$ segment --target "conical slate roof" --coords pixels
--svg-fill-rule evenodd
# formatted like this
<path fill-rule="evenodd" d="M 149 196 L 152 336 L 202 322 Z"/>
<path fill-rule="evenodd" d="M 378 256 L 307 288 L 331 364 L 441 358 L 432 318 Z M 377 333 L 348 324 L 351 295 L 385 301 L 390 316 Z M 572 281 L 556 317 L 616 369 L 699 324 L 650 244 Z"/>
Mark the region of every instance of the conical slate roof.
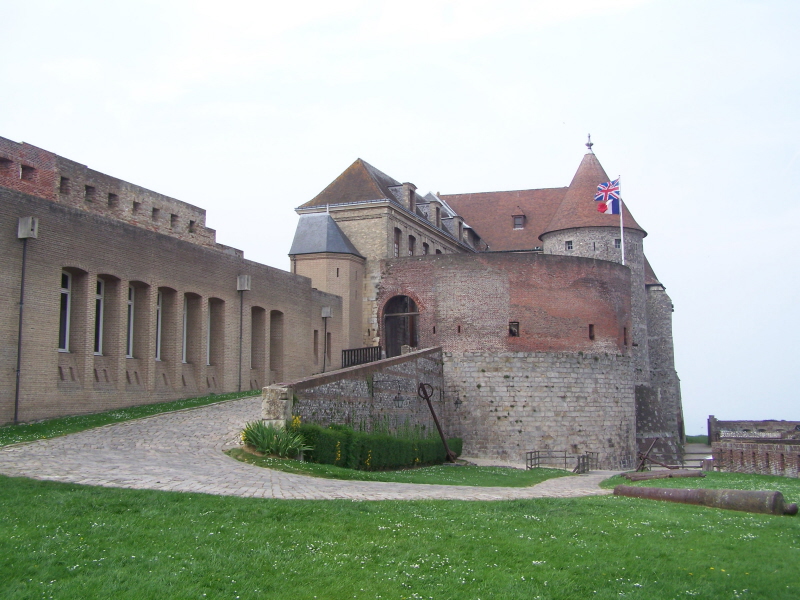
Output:
<path fill-rule="evenodd" d="M 396 202 L 396 198 L 389 188 L 403 185 L 402 184 L 359 158 L 319 194 L 314 198 L 299 207 L 304 208 L 372 200 L 387 199 Z"/>
<path fill-rule="evenodd" d="M 597 205 L 594 199 L 598 184 L 611 181 L 593 152 L 589 152 L 584 157 L 564 197 L 546 229 L 539 237 L 551 232 L 567 229 L 585 227 L 619 227 L 619 216 L 604 214 L 597 211 Z M 646 233 L 635 221 L 623 201 L 623 208 L 624 228 L 636 229 Z"/>
<path fill-rule="evenodd" d="M 362 256 L 328 213 L 301 214 L 289 255 L 295 255 L 321 253 L 351 254 L 363 258 Z"/>

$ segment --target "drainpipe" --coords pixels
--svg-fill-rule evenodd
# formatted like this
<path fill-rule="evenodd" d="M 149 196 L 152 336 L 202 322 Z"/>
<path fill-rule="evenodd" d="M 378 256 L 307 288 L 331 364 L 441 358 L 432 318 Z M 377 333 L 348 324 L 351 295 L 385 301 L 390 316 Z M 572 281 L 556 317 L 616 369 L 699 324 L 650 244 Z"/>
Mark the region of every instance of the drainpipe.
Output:
<path fill-rule="evenodd" d="M 24 295 L 27 253 L 27 243 L 29 238 L 38 238 L 38 219 L 35 217 L 20 217 L 18 220 L 18 239 L 22 239 L 23 244 L 21 274 L 19 312 L 19 321 L 17 347 L 17 356 L 13 423 L 18 424 L 21 369 L 23 321 Z"/>
<path fill-rule="evenodd" d="M 238 373 L 238 384 L 237 391 L 242 392 L 243 341 L 243 305 L 244 291 L 249 291 L 251 288 L 251 275 L 239 275 L 237 278 L 237 291 L 239 292 L 240 300 L 240 316 L 239 339 L 239 350 Z"/>

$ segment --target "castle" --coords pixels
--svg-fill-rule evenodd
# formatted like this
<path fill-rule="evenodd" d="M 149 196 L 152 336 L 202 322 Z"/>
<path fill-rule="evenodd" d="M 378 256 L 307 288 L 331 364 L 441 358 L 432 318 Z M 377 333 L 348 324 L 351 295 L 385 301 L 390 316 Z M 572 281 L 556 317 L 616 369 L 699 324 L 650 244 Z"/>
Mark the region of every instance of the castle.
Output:
<path fill-rule="evenodd" d="M 246 260 L 241 251 L 218 244 L 202 209 L 97 172 L 42 149 L 0 138 L 0 213 L 4 262 L 0 331 L 3 337 L 0 422 L 27 421 L 204 394 L 251 389 L 341 368 L 343 351 L 378 347 L 389 358 L 409 348 L 442 347 L 445 401 L 466 407 L 447 425 L 464 439 L 465 453 L 512 458 L 533 446 L 604 453 L 610 466 L 629 462 L 637 449 L 658 438 L 660 452 L 677 453 L 683 441 L 680 384 L 674 368 L 671 322 L 672 304 L 642 250 L 646 233 L 624 207 L 624 236 L 620 235 L 619 216 L 598 213 L 593 198 L 598 183 L 610 181 L 590 147 L 568 187 L 454 195 L 418 194 L 413 184 L 399 182 L 359 159 L 312 200 L 296 208 L 300 217 L 290 253 L 291 273 Z"/>

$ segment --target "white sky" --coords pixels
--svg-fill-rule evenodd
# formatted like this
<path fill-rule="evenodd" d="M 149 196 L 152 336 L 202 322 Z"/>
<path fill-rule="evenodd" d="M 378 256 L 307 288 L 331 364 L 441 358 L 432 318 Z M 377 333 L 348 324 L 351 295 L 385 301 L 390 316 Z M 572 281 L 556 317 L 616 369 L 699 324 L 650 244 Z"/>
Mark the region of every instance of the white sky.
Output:
<path fill-rule="evenodd" d="M 644 250 L 675 303 L 675 345 L 688 433 L 704 433 L 706 417 L 800 419 L 795 348 L 800 341 L 798 243 L 800 172 L 800 2 L 726 0 L 422 1 L 387 2 L 350 0 L 309 2 L 140 0 L 136 2 L 29 0 L 2 5 L 0 23 L 5 57 L 0 62 L 0 135 L 47 149 L 97 170 L 206 208 L 220 242 L 242 248 L 248 258 L 286 269 L 296 218 L 292 209 L 313 197 L 358 157 L 423 191 L 460 192 L 567 186 L 582 157 L 586 134 L 591 131 L 596 153 L 609 175 L 622 174 L 623 194 L 638 222 L 649 232 Z"/>

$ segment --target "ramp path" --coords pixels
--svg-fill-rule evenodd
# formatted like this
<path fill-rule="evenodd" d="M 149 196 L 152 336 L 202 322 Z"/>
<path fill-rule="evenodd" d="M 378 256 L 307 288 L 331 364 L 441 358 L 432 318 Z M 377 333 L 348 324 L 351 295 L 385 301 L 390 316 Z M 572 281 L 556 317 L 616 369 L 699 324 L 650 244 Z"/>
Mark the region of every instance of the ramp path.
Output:
<path fill-rule="evenodd" d="M 529 498 L 560 498 L 607 494 L 612 491 L 599 488 L 599 482 L 616 473 L 608 471 L 551 479 L 529 488 L 475 487 L 333 480 L 296 475 L 246 464 L 226 456 L 223 451 L 240 445 L 239 434 L 245 423 L 260 418 L 261 398 L 254 397 L 158 415 L 101 427 L 61 437 L 0 448 L 0 474 L 97 486 L 203 493 L 233 496 L 290 499 L 411 500 L 432 499 L 471 500 L 499 500 Z"/>

